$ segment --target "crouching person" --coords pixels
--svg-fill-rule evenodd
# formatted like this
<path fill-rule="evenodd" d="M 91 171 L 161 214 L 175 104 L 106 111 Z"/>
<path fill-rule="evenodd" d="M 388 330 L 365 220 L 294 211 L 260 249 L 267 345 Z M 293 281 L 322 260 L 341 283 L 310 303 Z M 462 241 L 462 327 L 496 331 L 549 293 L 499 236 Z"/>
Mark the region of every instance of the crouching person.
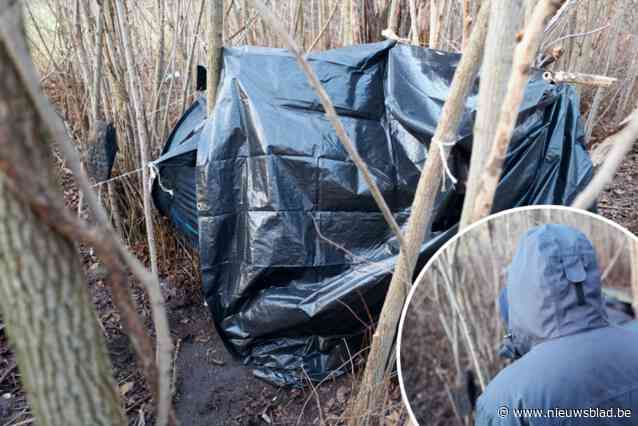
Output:
<path fill-rule="evenodd" d="M 508 271 L 507 286 L 501 305 L 507 307 L 503 314 L 509 332 L 504 341 L 501 354 L 516 360 L 492 380 L 477 402 L 476 425 L 638 425 L 638 328 L 635 321 L 620 326 L 610 322 L 604 307 L 599 270 L 595 250 L 587 237 L 575 229 L 561 225 L 545 225 L 529 231 L 521 240 Z"/>

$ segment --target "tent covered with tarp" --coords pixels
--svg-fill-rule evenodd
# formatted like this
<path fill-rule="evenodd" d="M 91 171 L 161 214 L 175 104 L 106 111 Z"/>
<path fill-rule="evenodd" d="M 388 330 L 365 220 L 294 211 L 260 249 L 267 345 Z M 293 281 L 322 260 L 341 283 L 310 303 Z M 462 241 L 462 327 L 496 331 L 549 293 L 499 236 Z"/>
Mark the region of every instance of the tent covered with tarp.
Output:
<path fill-rule="evenodd" d="M 348 369 L 347 358 L 361 349 L 380 310 L 400 249 L 360 174 L 339 141 L 320 104 L 293 56 L 284 49 L 242 47 L 223 49 L 223 74 L 213 115 L 205 120 L 205 100 L 199 98 L 180 120 L 155 165 L 159 175 L 152 189 L 156 206 L 199 251 L 204 293 L 217 329 L 228 349 L 253 367 L 257 376 L 278 384 L 302 385 L 307 376 L 314 381 Z M 405 227 L 419 177 L 460 55 L 384 41 L 309 54 L 308 59 L 331 98 L 350 137 L 371 172 L 400 226 Z M 584 145 L 577 96 L 572 86 L 546 83 L 540 70 L 533 71 L 521 108 L 494 205 L 494 211 L 530 204 L 569 204 L 592 177 L 592 166 Z M 429 238 L 422 245 L 420 265 L 454 234 L 460 217 L 470 159 L 479 78 L 467 101 L 456 143 L 447 162 L 457 184 L 447 178 L 436 201 Z"/>

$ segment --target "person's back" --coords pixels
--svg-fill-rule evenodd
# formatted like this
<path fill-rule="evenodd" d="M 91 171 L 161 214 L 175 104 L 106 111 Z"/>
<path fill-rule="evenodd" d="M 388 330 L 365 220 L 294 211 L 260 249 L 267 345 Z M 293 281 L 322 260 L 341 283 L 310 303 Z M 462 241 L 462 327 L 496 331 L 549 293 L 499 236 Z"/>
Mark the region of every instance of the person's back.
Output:
<path fill-rule="evenodd" d="M 600 277 L 595 252 L 586 237 L 576 230 L 560 225 L 545 225 L 529 232 L 520 243 L 508 272 L 507 293 L 509 335 L 504 352 L 522 357 L 499 373 L 488 386 L 477 402 L 476 425 L 618 424 L 638 424 L 638 328 L 635 322 L 623 326 L 609 325 L 602 300 Z"/>

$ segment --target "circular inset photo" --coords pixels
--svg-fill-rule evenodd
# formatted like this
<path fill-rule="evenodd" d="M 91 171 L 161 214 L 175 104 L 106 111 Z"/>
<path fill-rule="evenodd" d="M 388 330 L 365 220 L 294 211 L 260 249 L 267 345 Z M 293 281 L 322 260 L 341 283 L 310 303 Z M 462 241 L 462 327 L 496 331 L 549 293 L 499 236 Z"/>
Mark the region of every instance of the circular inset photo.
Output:
<path fill-rule="evenodd" d="M 634 309 L 638 300 L 638 238 L 616 224 L 595 214 L 570 208 L 542 206 L 514 209 L 491 216 L 465 229 L 441 248 L 418 275 L 402 314 L 397 349 L 398 371 L 402 394 L 413 422 L 422 425 L 491 425 L 638 424 L 638 326 Z"/>

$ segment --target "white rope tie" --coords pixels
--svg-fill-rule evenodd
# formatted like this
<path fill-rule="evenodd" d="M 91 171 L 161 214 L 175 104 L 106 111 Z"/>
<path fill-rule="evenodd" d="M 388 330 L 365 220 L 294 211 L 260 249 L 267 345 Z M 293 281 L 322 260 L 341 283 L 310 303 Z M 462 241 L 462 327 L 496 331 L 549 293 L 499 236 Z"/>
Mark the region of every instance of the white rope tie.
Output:
<path fill-rule="evenodd" d="M 156 165 L 152 163 L 147 164 L 150 170 L 149 179 L 149 187 L 152 186 L 153 181 L 156 177 L 160 189 L 166 192 L 172 196 L 174 196 L 174 191 L 165 187 L 162 183 L 159 171 Z M 93 187 L 97 187 L 132 175 L 140 172 L 144 169 L 141 166 L 140 168 L 124 173 L 112 178 L 97 183 L 91 186 Z"/>
<path fill-rule="evenodd" d="M 172 198 L 174 195 L 174 191 L 163 186 L 160 175 L 159 171 L 156 165 L 152 163 L 148 163 L 148 165 L 150 169 L 149 181 L 149 185 L 152 185 L 153 180 L 157 177 L 157 181 L 160 188 L 162 190 L 168 193 Z"/>
<path fill-rule="evenodd" d="M 126 172 L 128 173 L 121 174 L 117 176 L 97 183 L 91 186 L 93 187 L 97 187 L 110 182 L 118 180 L 131 175 L 134 174 L 138 173 L 143 170 L 143 167 L 132 171 Z"/>
<path fill-rule="evenodd" d="M 457 184 L 458 180 L 453 174 L 450 169 L 448 165 L 446 153 L 445 148 L 450 146 L 450 149 L 456 145 L 456 142 L 446 142 L 438 141 L 439 152 L 441 159 L 442 163 L 445 173 L 442 177 L 442 187 L 444 191 L 446 188 L 446 181 L 445 177 L 448 177 L 452 183 L 453 187 Z"/>

